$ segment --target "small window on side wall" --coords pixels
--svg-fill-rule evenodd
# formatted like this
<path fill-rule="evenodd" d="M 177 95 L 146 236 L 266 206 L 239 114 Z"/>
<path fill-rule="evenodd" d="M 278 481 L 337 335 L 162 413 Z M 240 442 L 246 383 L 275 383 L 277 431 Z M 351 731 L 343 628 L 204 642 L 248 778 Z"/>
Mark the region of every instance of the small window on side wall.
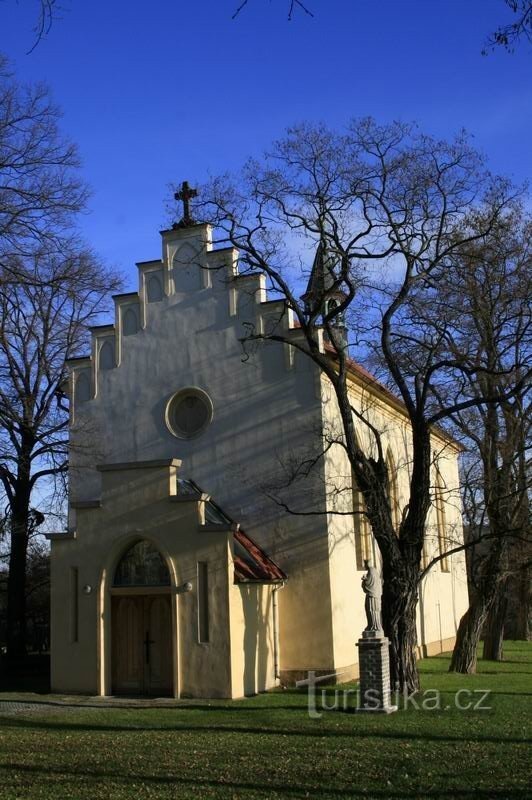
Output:
<path fill-rule="evenodd" d="M 365 504 L 362 494 L 356 484 L 356 480 L 353 474 L 352 478 L 353 496 L 353 517 L 355 540 L 355 549 L 357 566 L 357 570 L 361 571 L 365 569 L 364 563 L 366 560 L 370 562 L 375 566 L 372 548 L 372 533 L 370 525 L 365 512 Z"/>
<path fill-rule="evenodd" d="M 450 572 L 450 567 L 449 558 L 446 554 L 448 549 L 447 527 L 445 502 L 443 482 L 438 472 L 436 484 L 435 501 L 436 508 L 437 526 L 438 543 L 439 555 L 441 556 L 440 565 L 441 572 Z"/>
<path fill-rule="evenodd" d="M 397 468 L 391 451 L 389 450 L 386 458 L 386 462 L 388 473 L 389 495 L 392 519 L 392 523 L 396 533 L 399 534 L 402 517 L 401 509 L 399 500 L 398 481 L 398 477 Z"/>

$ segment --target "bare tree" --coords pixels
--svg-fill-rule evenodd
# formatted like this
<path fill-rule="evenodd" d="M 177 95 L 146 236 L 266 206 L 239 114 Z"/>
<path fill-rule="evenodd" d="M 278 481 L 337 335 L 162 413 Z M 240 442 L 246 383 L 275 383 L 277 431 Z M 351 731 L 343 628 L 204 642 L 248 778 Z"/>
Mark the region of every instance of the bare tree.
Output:
<path fill-rule="evenodd" d="M 64 475 L 66 469 L 68 410 L 61 387 L 66 375 L 64 359 L 76 355 L 85 342 L 88 325 L 93 324 L 103 309 L 108 292 L 117 285 L 116 277 L 105 271 L 91 252 L 73 241 L 63 252 L 39 250 L 3 271 L 0 293 L 0 480 L 8 517 L 6 536 L 8 540 L 7 621 L 6 637 L 8 657 L 15 658 L 24 654 L 26 639 L 26 573 L 28 546 L 35 529 L 43 522 L 43 513 L 32 506 L 44 486 Z"/>
<path fill-rule="evenodd" d="M 314 16 L 309 7 L 300 0 L 286 0 L 287 16 L 288 21 L 292 20 L 295 11 L 299 10 L 309 16 Z M 232 19 L 235 19 L 245 8 L 249 4 L 249 0 L 241 0 L 232 15 Z"/>
<path fill-rule="evenodd" d="M 422 292 L 436 292 L 439 279 L 459 252 L 489 232 L 512 202 L 512 188 L 487 173 L 482 160 L 462 135 L 450 144 L 422 135 L 415 127 L 396 123 L 382 127 L 367 119 L 354 122 L 343 136 L 320 126 L 303 125 L 290 131 L 287 138 L 275 144 L 263 163 L 249 162 L 240 180 L 216 179 L 203 190 L 202 216 L 215 226 L 219 240 L 239 249 L 241 269 L 262 270 L 287 310 L 294 315 L 302 342 L 296 343 L 280 326 L 267 332 L 250 330 L 247 341 L 267 339 L 286 343 L 312 359 L 333 386 L 343 427 L 341 440 L 366 506 L 366 512 L 383 559 L 383 622 L 390 641 L 393 684 L 402 689 L 414 689 L 419 685 L 415 657 L 418 584 L 425 572 L 421 565 L 426 520 L 431 502 L 431 437 L 435 426 L 454 414 L 483 402 L 485 398 L 454 397 L 445 408 L 437 407 L 435 390 L 443 375 L 453 376 L 463 368 L 462 362 L 439 358 L 439 342 L 427 340 L 424 320 L 412 318 L 410 299 Z M 391 481 L 381 437 L 370 418 L 351 404 L 347 380 L 349 361 L 345 337 L 346 316 L 355 329 L 357 341 L 378 350 L 388 377 L 403 403 L 411 425 L 412 451 L 410 493 L 397 530 L 389 491 Z M 296 239 L 321 245 L 331 279 L 317 292 L 300 300 L 297 268 L 287 259 Z M 357 427 L 366 427 L 375 443 L 371 455 L 358 446 Z M 466 222 L 473 207 L 483 208 L 483 229 L 475 230 Z M 371 301 L 364 305 L 364 285 L 370 288 Z M 322 331 L 329 345 L 321 346 Z M 292 237 L 288 248 L 285 235 Z"/>
<path fill-rule="evenodd" d="M 29 52 L 30 54 L 44 37 L 50 32 L 53 22 L 57 17 L 59 10 L 57 0 L 37 0 L 38 9 L 36 22 L 34 28 L 35 40 Z"/>
<path fill-rule="evenodd" d="M 524 404 L 521 396 L 505 403 L 505 411 L 498 410 L 496 426 L 492 423 L 484 429 L 482 415 L 469 415 L 462 438 L 467 450 L 468 466 L 463 475 L 464 509 L 468 547 L 468 575 L 470 590 L 470 605 L 460 624 L 451 666 L 454 671 L 472 673 L 476 671 L 477 654 L 480 637 L 484 639 L 482 655 L 484 659 L 501 660 L 503 655 L 503 639 L 510 609 L 512 605 L 521 624 L 518 634 L 515 628 L 511 638 L 527 638 L 530 612 L 530 586 L 526 579 L 530 571 L 532 547 L 528 501 L 529 486 L 529 460 L 526 455 L 530 445 L 521 439 L 528 423 L 522 417 Z M 528 471 L 522 471 L 521 462 L 528 461 Z M 508 425 L 508 412 L 512 418 Z"/>
<path fill-rule="evenodd" d="M 49 641 L 50 569 L 49 548 L 40 532 L 40 528 L 48 514 L 31 508 L 28 529 L 28 543 L 26 565 L 26 596 L 25 615 L 27 648 L 29 652 L 42 653 L 48 649 Z M 10 553 L 9 547 L 11 526 L 11 517 L 7 506 L 6 515 L 0 521 L 0 641 L 4 647 L 6 641 L 7 593 L 9 574 L 8 568 Z M 40 496 L 38 506 L 43 507 Z"/>
<path fill-rule="evenodd" d="M 530 409 L 529 390 L 532 320 L 528 303 L 530 292 L 530 238 L 531 222 L 521 206 L 515 204 L 511 212 L 499 218 L 482 237 L 471 242 L 456 253 L 438 283 L 410 296 L 410 319 L 422 320 L 427 339 L 438 352 L 440 361 L 455 365 L 455 370 L 438 372 L 439 384 L 433 386 L 434 401 L 443 411 L 467 399 L 479 400 L 451 414 L 448 418 L 467 450 L 464 467 L 465 508 L 467 516 L 470 553 L 470 574 L 473 578 L 474 590 L 471 604 L 459 627 L 451 668 L 463 672 L 474 672 L 480 635 L 489 617 L 492 624 L 488 629 L 491 634 L 485 653 L 499 653 L 504 617 L 504 590 L 512 569 L 518 568 L 516 554 L 529 535 L 529 523 L 522 504 L 527 506 L 526 449 L 530 442 L 529 413 Z M 472 232 L 486 230 L 486 219 L 475 211 L 466 224 Z M 404 357 L 414 365 L 420 361 L 419 349 L 411 338 Z M 491 397 L 499 400 L 485 403 L 479 401 Z"/>
<path fill-rule="evenodd" d="M 469 608 L 461 621 L 450 669 L 462 672 L 475 672 L 478 642 L 489 614 L 493 610 L 491 637 L 494 652 L 498 651 L 502 636 L 501 624 L 504 620 L 504 591 L 510 570 L 510 557 L 518 552 L 518 545 L 530 537 L 527 508 L 529 487 L 525 462 L 527 448 L 530 444 L 530 359 L 532 352 L 532 317 L 528 302 L 531 289 L 531 261 L 530 238 L 532 222 L 520 206 L 516 206 L 513 211 L 490 226 L 489 233 L 461 248 L 439 281 L 437 296 L 432 298 L 425 312 L 427 329 L 440 337 L 441 356 L 463 365 L 435 390 L 435 396 L 442 409 L 463 398 L 500 398 L 497 402 L 473 404 L 452 414 L 449 418 L 470 451 L 468 475 L 478 481 L 467 486 L 473 511 L 470 515 L 469 533 L 483 544 L 476 548 L 476 589 Z M 487 228 L 483 216 L 473 215 L 469 223 L 472 230 L 483 231 Z"/>
<path fill-rule="evenodd" d="M 502 0 L 513 15 L 512 21 L 500 25 L 487 38 L 485 46 L 482 51 L 482 55 L 487 55 L 489 51 L 501 47 L 512 53 L 518 45 L 524 42 L 532 43 L 532 0 Z M 309 16 L 314 17 L 314 9 L 299 0 L 285 0 L 288 21 L 292 20 L 295 12 L 300 11 Z M 236 7 L 232 15 L 233 19 L 237 18 L 246 7 L 250 4 L 250 0 L 241 0 Z M 328 7 L 325 13 L 331 13 Z"/>
<path fill-rule="evenodd" d="M 62 248 L 64 239 L 71 236 L 76 214 L 84 207 L 87 197 L 87 190 L 77 175 L 79 160 L 76 147 L 62 136 L 58 127 L 60 112 L 51 100 L 48 88 L 44 85 L 25 86 L 16 81 L 9 73 L 6 60 L 0 57 L 0 266 L 3 278 L 23 263 L 18 257 L 33 253 L 36 248 L 43 247 L 49 251 L 54 247 Z"/>
<path fill-rule="evenodd" d="M 46 35 L 50 32 L 53 22 L 58 18 L 61 8 L 57 0 L 34 0 L 33 4 L 35 8 L 35 21 L 33 29 L 34 39 L 30 49 L 26 52 L 29 56 Z M 7 1 L 3 0 L 4 4 Z"/>
<path fill-rule="evenodd" d="M 504 0 L 505 5 L 510 9 L 514 16 L 512 21 L 498 27 L 489 37 L 486 45 L 488 49 L 494 49 L 501 46 L 509 52 L 513 52 L 518 44 L 524 41 L 532 44 L 532 0 Z M 485 47 L 483 54 L 488 53 Z"/>

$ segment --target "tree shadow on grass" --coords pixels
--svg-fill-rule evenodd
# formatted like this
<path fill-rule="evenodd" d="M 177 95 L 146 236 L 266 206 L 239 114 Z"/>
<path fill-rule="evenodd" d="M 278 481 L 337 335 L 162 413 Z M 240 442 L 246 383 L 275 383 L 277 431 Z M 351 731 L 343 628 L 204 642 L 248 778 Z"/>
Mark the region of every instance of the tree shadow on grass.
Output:
<path fill-rule="evenodd" d="M 3 705 L 14 703 L 18 705 L 27 705 L 29 710 L 36 706 L 42 707 L 43 711 L 48 707 L 54 710 L 63 709 L 67 712 L 73 711 L 94 710 L 142 712 L 153 710 L 162 710 L 179 712 L 191 710 L 215 713 L 221 712 L 242 713 L 254 712 L 267 713 L 274 711 L 305 711 L 307 707 L 307 701 L 297 704 L 290 705 L 286 704 L 274 705 L 214 705 L 183 702 L 169 703 L 155 703 L 148 700 L 145 705 L 131 705 L 118 703 L 94 702 L 93 703 L 82 701 L 78 703 L 42 699 L 20 700 L 16 699 L 3 700 L 0 696 L 0 712 Z"/>
<path fill-rule="evenodd" d="M 523 675 L 532 676 L 532 670 L 518 670 L 510 669 L 506 670 L 502 669 L 495 670 L 484 670 L 480 673 L 476 673 L 480 677 L 487 675 L 491 675 L 489 676 L 498 675 L 510 676 L 517 675 Z"/>
<path fill-rule="evenodd" d="M 208 733 L 212 735 L 240 734 L 305 737 L 322 739 L 327 738 L 359 738 L 401 740 L 411 742 L 416 740 L 452 743 L 528 744 L 531 740 L 525 737 L 491 736 L 474 736 L 467 734 L 460 736 L 441 735 L 424 731 L 418 734 L 406 731 L 361 730 L 354 727 L 349 730 L 311 729 L 269 728 L 262 725 L 257 727 L 228 725 L 201 725 L 179 724 L 165 726 L 135 725 L 102 725 L 60 721 L 13 718 L 5 718 L 2 722 L 2 728 L 25 728 L 49 731 L 58 731 L 71 733 L 80 732 L 116 733 L 167 732 Z"/>
<path fill-rule="evenodd" d="M 63 784 L 65 775 L 70 775 L 78 781 L 83 778 L 122 782 L 126 784 L 137 782 L 163 787 L 165 785 L 176 787 L 181 786 L 196 787 L 200 798 L 201 788 L 224 789 L 232 791 L 260 792 L 267 796 L 274 792 L 283 794 L 301 796 L 304 791 L 304 797 L 325 798 L 343 797 L 350 798 L 362 797 L 385 798 L 392 800 L 403 798 L 467 798 L 471 797 L 491 799 L 496 798 L 529 798 L 528 792 L 515 787 L 485 790 L 473 787 L 441 789 L 431 788 L 423 789 L 413 788 L 409 791 L 394 790 L 390 785 L 380 790 L 372 787 L 369 795 L 367 787 L 358 788 L 354 786 L 349 788 L 319 787 L 304 785 L 297 786 L 277 783 L 257 783 L 237 781 L 187 778 L 181 775 L 150 775 L 143 772 L 138 774 L 130 772 L 124 773 L 111 770 L 91 770 L 69 769 L 65 766 L 56 768 L 49 766 L 45 768 L 24 764 L 14 763 L 9 766 L 19 774 L 35 775 L 36 779 L 40 776 L 57 775 Z"/>

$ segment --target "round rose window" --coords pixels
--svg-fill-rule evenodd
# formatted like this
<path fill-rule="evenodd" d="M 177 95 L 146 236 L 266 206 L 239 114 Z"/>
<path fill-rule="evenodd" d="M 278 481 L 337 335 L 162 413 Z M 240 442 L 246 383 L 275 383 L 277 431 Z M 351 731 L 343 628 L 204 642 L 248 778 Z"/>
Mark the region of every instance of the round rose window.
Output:
<path fill-rule="evenodd" d="M 203 432 L 212 419 L 213 409 L 211 400 L 205 392 L 196 388 L 187 388 L 176 393 L 169 401 L 166 412 L 166 418 L 167 424 L 172 433 L 180 438 L 191 438 Z"/>

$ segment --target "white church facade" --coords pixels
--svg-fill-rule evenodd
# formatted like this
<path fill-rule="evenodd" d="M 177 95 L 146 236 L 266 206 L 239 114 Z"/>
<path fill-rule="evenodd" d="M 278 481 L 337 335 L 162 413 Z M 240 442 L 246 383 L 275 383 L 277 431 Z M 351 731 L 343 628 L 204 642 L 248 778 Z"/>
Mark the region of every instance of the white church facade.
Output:
<path fill-rule="evenodd" d="M 52 535 L 52 600 L 51 621 L 52 691 L 107 695 L 120 693 L 202 697 L 241 697 L 297 680 L 311 670 L 346 680 L 358 676 L 356 641 L 365 626 L 362 559 L 379 560 L 364 515 L 355 513 L 361 504 L 356 491 L 330 492 L 330 486 L 350 485 L 350 470 L 342 448 L 334 444 L 305 481 L 294 483 L 287 491 L 291 509 L 342 510 L 344 514 L 290 514 L 272 499 L 284 470 L 308 456 L 309 449 L 339 426 L 336 402 L 327 380 L 311 361 L 286 344 L 264 343 L 243 359 L 241 339 L 249 322 L 264 331 L 275 320 L 294 341 L 301 335 L 280 301 L 268 301 L 264 275 L 238 275 L 238 252 L 213 248 L 208 225 L 189 225 L 162 232 L 162 258 L 138 264 L 139 292 L 115 296 L 115 323 L 93 329 L 91 356 L 70 361 L 71 436 L 69 533 Z M 420 655 L 449 650 L 468 601 L 464 555 L 459 552 L 430 570 L 420 589 L 418 636 Z M 349 375 L 353 402 L 366 411 L 382 432 L 393 474 L 393 503 L 398 522 L 409 485 L 410 441 L 408 419 L 400 403 L 355 363 Z M 438 432 L 432 445 L 438 456 L 435 503 L 429 519 L 425 558 L 431 559 L 452 531 L 453 542 L 462 535 L 456 445 Z"/>

